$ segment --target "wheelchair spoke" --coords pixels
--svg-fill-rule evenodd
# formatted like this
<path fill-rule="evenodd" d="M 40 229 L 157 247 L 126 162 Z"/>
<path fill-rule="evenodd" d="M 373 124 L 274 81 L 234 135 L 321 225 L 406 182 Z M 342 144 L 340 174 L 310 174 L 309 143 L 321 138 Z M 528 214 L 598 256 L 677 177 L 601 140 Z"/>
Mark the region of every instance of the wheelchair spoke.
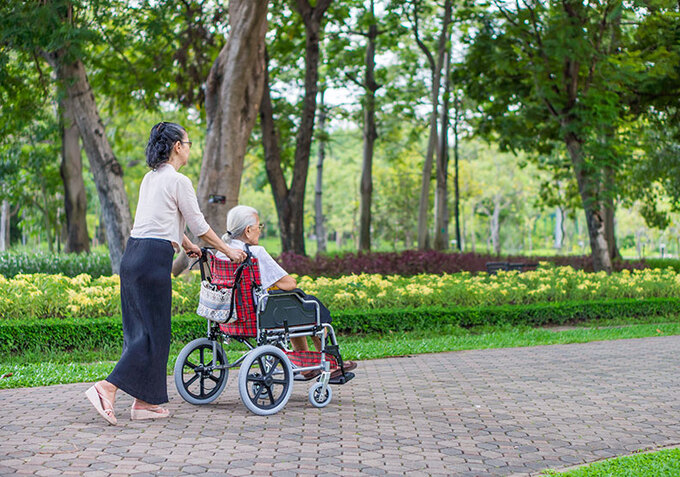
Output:
<path fill-rule="evenodd" d="M 261 357 L 258 357 L 258 364 L 259 362 L 261 372 L 263 376 L 264 377 L 267 372 L 267 370 L 263 361 Z"/>
<path fill-rule="evenodd" d="M 220 382 L 219 381 L 217 377 L 211 374 L 207 377 L 212 381 L 216 383 Z"/>
<path fill-rule="evenodd" d="M 286 385 L 286 381 L 284 380 L 272 380 L 273 385 L 274 384 L 277 384 L 285 386 Z"/>
<path fill-rule="evenodd" d="M 270 386 L 267 387 L 267 392 L 269 396 L 270 401 L 272 406 L 275 404 L 275 400 Z"/>
<path fill-rule="evenodd" d="M 185 366 L 189 366 L 191 369 L 195 369 L 197 367 L 196 365 L 192 363 L 187 359 L 184 364 Z"/>
<path fill-rule="evenodd" d="M 262 391 L 264 387 L 265 386 L 259 385 L 257 389 L 257 391 L 253 399 L 255 401 L 256 401 L 260 398 Z"/>
<path fill-rule="evenodd" d="M 274 374 L 276 374 L 276 371 L 277 367 L 279 364 L 281 362 L 279 358 L 275 357 L 275 361 L 273 361 L 271 366 L 268 371 L 266 377 L 270 377 Z"/>
<path fill-rule="evenodd" d="M 185 385 L 187 387 L 194 383 L 200 376 L 200 374 L 196 373 L 193 377 L 186 382 Z"/>
<path fill-rule="evenodd" d="M 254 375 L 256 374 L 252 374 L 248 375 L 247 381 L 250 382 L 262 383 L 264 382 L 264 378 L 262 376 Z"/>

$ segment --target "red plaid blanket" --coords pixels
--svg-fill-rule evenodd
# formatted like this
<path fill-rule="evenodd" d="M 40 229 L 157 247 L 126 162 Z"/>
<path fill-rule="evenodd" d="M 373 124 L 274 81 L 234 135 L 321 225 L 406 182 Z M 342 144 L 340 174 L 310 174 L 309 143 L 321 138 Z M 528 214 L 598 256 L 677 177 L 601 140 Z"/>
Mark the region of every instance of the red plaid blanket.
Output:
<path fill-rule="evenodd" d="M 321 353 L 316 351 L 290 351 L 285 353 L 293 365 L 300 367 L 319 366 L 321 362 Z M 330 370 L 337 369 L 338 365 L 335 357 L 326 353 L 326 360 L 330 361 Z"/>
<path fill-rule="evenodd" d="M 252 265 L 244 268 L 241 277 L 240 282 L 236 290 L 236 297 L 235 304 L 237 312 L 238 320 L 230 324 L 224 324 L 220 325 L 221 330 L 226 334 L 232 336 L 255 337 L 257 333 L 255 304 L 253 297 L 253 287 L 262 285 L 257 260 L 252 258 Z M 210 265 L 211 275 L 211 283 L 219 287 L 233 287 L 234 283 L 236 270 L 240 264 L 212 257 Z"/>

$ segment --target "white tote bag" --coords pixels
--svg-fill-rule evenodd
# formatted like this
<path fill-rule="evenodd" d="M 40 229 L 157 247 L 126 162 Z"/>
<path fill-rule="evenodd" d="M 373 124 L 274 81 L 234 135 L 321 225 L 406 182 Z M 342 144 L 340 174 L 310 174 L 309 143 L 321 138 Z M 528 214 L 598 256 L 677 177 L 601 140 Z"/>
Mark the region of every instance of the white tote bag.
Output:
<path fill-rule="evenodd" d="M 224 324 L 229 324 L 235 322 L 238 318 L 233 295 L 233 288 L 217 288 L 205 279 L 201 284 L 197 314 L 217 323 Z"/>

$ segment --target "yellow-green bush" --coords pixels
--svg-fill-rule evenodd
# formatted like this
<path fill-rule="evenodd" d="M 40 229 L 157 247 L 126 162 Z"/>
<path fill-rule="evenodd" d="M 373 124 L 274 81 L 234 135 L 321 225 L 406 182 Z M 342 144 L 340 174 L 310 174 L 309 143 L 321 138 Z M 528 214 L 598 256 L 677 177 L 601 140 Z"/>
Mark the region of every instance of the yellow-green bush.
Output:
<path fill-rule="evenodd" d="M 570 267 L 542 268 L 521 273 L 516 271 L 500 272 L 496 275 L 462 273 L 437 275 L 419 275 L 412 277 L 371 275 L 348 276 L 336 279 L 302 277 L 298 283 L 306 292 L 317 296 L 332 309 L 375 308 L 414 306 L 486 306 L 512 304 L 528 304 L 563 301 L 604 300 L 608 299 L 633 298 L 680 297 L 680 275 L 671 269 L 647 269 L 630 272 L 626 270 L 612 274 L 577 271 Z"/>
<path fill-rule="evenodd" d="M 497 275 L 461 273 L 453 274 L 411 276 L 351 275 L 335 279 L 298 277 L 299 286 L 309 294 L 316 295 L 334 312 L 346 310 L 399 308 L 519 305 L 574 301 L 662 298 L 680 298 L 680 275 L 671 269 L 650 269 L 618 272 L 610 275 L 577 271 L 570 267 L 546 268 L 520 273 L 515 271 L 501 272 Z M 93 278 L 84 274 L 71 278 L 61 275 L 31 274 L 5 278 L 0 275 L 0 316 L 7 318 L 65 318 L 114 316 L 120 313 L 119 276 Z M 173 314 L 194 312 L 197 306 L 200 280 L 197 274 L 173 279 Z"/>

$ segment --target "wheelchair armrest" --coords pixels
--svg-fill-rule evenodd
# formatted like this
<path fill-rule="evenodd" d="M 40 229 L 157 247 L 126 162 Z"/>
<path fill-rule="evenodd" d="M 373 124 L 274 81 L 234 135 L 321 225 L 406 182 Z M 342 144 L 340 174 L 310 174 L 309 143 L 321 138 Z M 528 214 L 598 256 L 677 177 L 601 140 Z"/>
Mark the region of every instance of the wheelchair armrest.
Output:
<path fill-rule="evenodd" d="M 293 290 L 279 290 L 281 289 L 274 290 L 270 290 L 267 294 L 271 297 L 278 295 L 284 295 L 295 294 L 304 297 L 305 295 L 302 289 L 298 288 L 297 288 Z"/>

